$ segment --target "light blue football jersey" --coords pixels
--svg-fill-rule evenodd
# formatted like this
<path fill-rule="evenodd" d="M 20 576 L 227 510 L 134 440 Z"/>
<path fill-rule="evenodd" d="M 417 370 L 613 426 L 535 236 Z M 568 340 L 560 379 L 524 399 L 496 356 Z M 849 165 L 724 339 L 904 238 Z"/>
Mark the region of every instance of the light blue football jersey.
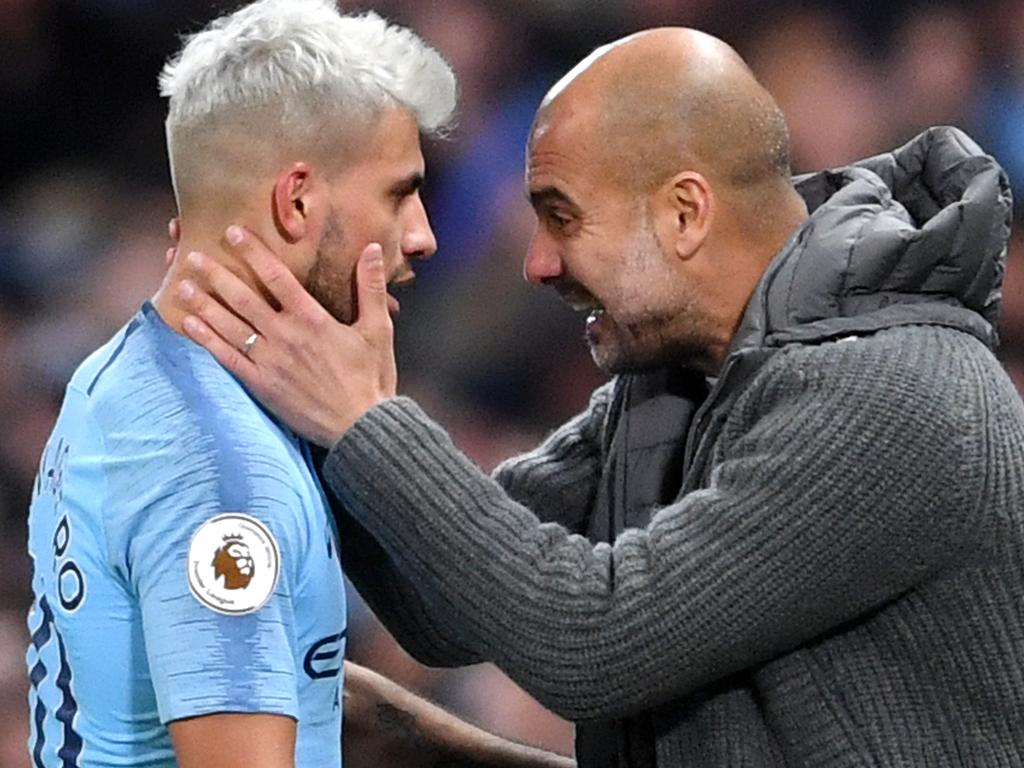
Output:
<path fill-rule="evenodd" d="M 339 766 L 341 759 L 341 700 L 346 630 L 346 607 L 334 525 L 306 445 L 259 406 L 205 350 L 170 329 L 148 302 L 126 327 L 82 364 L 69 384 L 61 413 L 43 456 L 30 510 L 29 545 L 34 564 L 34 602 L 29 616 L 30 754 L 35 767 L 175 766 L 167 724 L 178 719 L 223 712 L 283 714 L 297 719 L 296 766 Z"/>

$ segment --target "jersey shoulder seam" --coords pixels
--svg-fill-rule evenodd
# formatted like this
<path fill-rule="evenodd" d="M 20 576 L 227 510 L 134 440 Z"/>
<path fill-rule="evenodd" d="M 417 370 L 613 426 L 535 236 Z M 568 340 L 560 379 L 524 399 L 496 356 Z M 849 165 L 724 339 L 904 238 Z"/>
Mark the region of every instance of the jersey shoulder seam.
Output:
<path fill-rule="evenodd" d="M 103 375 L 118 358 L 123 350 L 128 339 L 141 325 L 139 317 L 134 317 L 123 332 L 121 339 L 106 361 L 101 367 L 85 390 L 85 394 L 89 397 L 91 397 L 96 386 Z"/>

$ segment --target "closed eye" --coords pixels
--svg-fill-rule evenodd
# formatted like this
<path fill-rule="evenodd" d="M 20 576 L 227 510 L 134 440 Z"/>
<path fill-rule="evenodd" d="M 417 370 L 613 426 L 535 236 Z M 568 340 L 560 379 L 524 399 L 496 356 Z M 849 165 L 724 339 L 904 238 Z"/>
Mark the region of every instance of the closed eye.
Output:
<path fill-rule="evenodd" d="M 579 222 L 580 216 L 580 209 L 571 198 L 559 189 L 552 187 L 547 187 L 537 190 L 530 191 L 529 198 L 537 214 L 538 218 L 548 223 L 549 226 L 560 233 L 564 233 Z"/>
<path fill-rule="evenodd" d="M 424 177 L 422 173 L 416 172 L 394 184 L 391 189 L 390 193 L 396 204 L 400 204 L 404 199 L 419 192 L 422 188 L 424 184 Z"/>

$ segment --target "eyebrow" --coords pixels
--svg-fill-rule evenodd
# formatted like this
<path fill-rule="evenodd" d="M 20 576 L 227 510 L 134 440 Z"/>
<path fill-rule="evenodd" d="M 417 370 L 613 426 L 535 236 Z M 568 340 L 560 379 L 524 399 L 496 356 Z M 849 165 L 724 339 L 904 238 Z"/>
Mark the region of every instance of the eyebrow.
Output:
<path fill-rule="evenodd" d="M 425 180 L 424 173 L 417 171 L 402 179 L 397 182 L 392 186 L 391 191 L 393 194 L 403 196 L 411 194 L 419 190 L 423 187 Z"/>
<path fill-rule="evenodd" d="M 565 205 L 573 215 L 579 215 L 580 211 L 579 207 L 571 197 L 561 190 L 555 187 L 544 187 L 536 190 L 529 190 L 528 195 L 531 205 L 536 209 L 549 208 L 557 204 Z"/>

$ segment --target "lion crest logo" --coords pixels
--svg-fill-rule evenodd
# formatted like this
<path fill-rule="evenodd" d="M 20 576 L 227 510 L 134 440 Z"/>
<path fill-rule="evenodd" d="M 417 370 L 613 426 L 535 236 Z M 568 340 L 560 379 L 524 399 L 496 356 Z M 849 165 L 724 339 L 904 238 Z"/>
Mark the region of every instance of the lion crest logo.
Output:
<path fill-rule="evenodd" d="M 190 542 L 187 557 L 187 575 L 189 590 L 201 604 L 220 614 L 238 616 L 256 612 L 271 599 L 277 583 L 281 565 L 281 553 L 277 542 L 270 528 L 257 518 L 242 512 L 229 512 L 217 515 L 203 522 L 195 531 Z"/>
<path fill-rule="evenodd" d="M 255 561 L 248 546 L 239 535 L 228 535 L 223 537 L 223 545 L 216 550 L 212 563 L 216 579 L 223 577 L 225 588 L 229 590 L 247 589 L 255 574 Z"/>

